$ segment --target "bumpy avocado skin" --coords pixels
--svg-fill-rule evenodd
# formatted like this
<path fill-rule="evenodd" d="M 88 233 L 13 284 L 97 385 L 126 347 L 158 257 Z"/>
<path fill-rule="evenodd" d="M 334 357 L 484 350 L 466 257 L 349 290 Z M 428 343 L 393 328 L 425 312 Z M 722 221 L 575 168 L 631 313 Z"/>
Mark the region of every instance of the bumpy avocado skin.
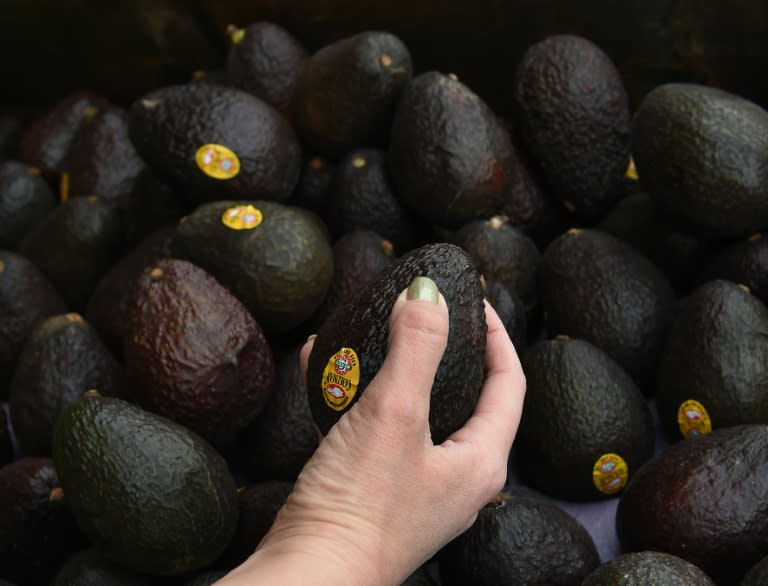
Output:
<path fill-rule="evenodd" d="M 694 565 L 676 556 L 660 552 L 645 551 L 625 554 L 611 560 L 602 565 L 586 578 L 581 586 L 715 586 L 715 584 L 704 572 Z"/>
<path fill-rule="evenodd" d="M 307 384 L 312 415 L 322 433 L 326 433 L 348 408 L 356 402 L 378 371 L 386 356 L 388 341 L 390 311 L 400 293 L 408 287 L 415 277 L 424 276 L 432 279 L 446 300 L 450 317 L 447 346 L 437 372 L 432 389 L 429 419 L 433 442 L 440 443 L 451 433 L 461 427 L 471 415 L 478 398 L 483 378 L 485 349 L 487 332 L 480 275 L 471 259 L 460 247 L 447 243 L 434 243 L 414 250 L 398 258 L 382 270 L 379 277 L 362 290 L 355 298 L 337 308 L 318 331 L 308 365 Z M 355 396 L 340 412 L 326 403 L 322 386 L 324 371 L 332 357 L 343 348 L 353 348 L 359 360 L 360 377 Z"/>

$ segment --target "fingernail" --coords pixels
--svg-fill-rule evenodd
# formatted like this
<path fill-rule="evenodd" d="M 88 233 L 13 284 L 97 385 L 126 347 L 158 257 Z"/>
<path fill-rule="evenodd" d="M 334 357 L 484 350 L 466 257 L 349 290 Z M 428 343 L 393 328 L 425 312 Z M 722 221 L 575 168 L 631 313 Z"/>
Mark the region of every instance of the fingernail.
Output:
<path fill-rule="evenodd" d="M 439 300 L 439 292 L 435 282 L 426 277 L 419 276 L 414 279 L 407 289 L 406 298 L 408 300 L 420 300 L 429 301 L 435 304 L 437 304 Z"/>
<path fill-rule="evenodd" d="M 310 334 L 307 338 L 305 343 L 313 340 L 318 336 L 315 334 Z"/>

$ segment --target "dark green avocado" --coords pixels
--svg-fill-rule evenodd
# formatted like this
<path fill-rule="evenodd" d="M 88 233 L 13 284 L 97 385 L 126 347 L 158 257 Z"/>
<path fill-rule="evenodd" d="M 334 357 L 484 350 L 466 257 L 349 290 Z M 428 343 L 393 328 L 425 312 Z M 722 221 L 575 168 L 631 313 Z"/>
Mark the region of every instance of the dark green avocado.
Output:
<path fill-rule="evenodd" d="M 249 478 L 256 480 L 276 480 L 295 481 L 304 466 L 317 448 L 319 440 L 309 405 L 306 386 L 302 380 L 299 359 L 300 345 L 280 356 L 277 366 L 275 387 L 262 411 L 243 431 L 239 438 L 241 447 L 242 456 Z"/>
<path fill-rule="evenodd" d="M 47 317 L 65 312 L 67 307 L 48 279 L 33 263 L 23 256 L 9 251 L 0 251 L 0 394 L 6 397 L 8 385 L 11 379 L 24 343 L 33 329 Z"/>
<path fill-rule="evenodd" d="M 435 71 L 429 71 L 416 76 L 406 87 L 400 100 L 393 120 L 389 146 L 391 179 L 401 202 L 431 223 L 447 228 L 457 228 L 472 220 L 489 217 L 499 212 L 508 189 L 515 184 L 519 166 L 509 133 L 498 117 L 481 98 L 455 77 Z"/>
<path fill-rule="evenodd" d="M 365 148 L 354 150 L 339 161 L 330 190 L 330 194 L 323 216 L 335 237 L 359 229 L 373 230 L 391 242 L 399 255 L 413 249 L 419 237 L 419 220 L 400 203 L 392 186 L 389 174 L 389 162 L 387 152 L 380 149 Z"/>
<path fill-rule="evenodd" d="M 699 567 L 718 584 L 736 584 L 746 571 L 763 558 L 768 548 L 768 486 L 764 472 L 768 467 L 768 427 L 762 424 L 716 429 L 709 434 L 674 444 L 639 469 L 631 479 L 620 497 L 616 514 L 617 532 L 624 552 L 651 550 L 665 552 L 678 556 Z"/>
<path fill-rule="evenodd" d="M 657 408 L 661 425 L 671 439 L 676 440 L 696 434 L 706 433 L 711 429 L 749 423 L 768 423 L 768 394 L 765 389 L 768 378 L 768 308 L 742 285 L 722 280 L 716 280 L 705 284 L 694 291 L 684 304 L 669 333 L 658 369 Z"/>
<path fill-rule="evenodd" d="M 61 204 L 38 222 L 21 242 L 19 251 L 37 265 L 56 288 L 71 308 L 82 312 L 97 282 L 119 257 L 122 251 L 123 235 L 119 213 L 98 196 L 73 198 Z"/>
<path fill-rule="evenodd" d="M 646 258 L 626 243 L 602 231 L 594 229 L 571 229 L 551 242 L 543 252 L 538 274 L 538 293 L 543 312 L 545 329 L 551 336 L 563 335 L 588 341 L 609 354 L 638 382 L 646 394 L 654 394 L 654 377 L 667 333 L 677 311 L 677 298 L 666 276 Z"/>
<path fill-rule="evenodd" d="M 739 584 L 739 586 L 763 586 L 768 583 L 768 555 L 750 569 Z"/>
<path fill-rule="evenodd" d="M 732 238 L 745 237 L 768 228 L 768 112 L 755 103 L 719 88 L 689 83 L 667 83 L 656 87 L 643 98 L 634 117 L 632 136 L 632 152 L 642 186 L 660 206 L 717 236 Z"/>
<path fill-rule="evenodd" d="M 186 84 L 164 87 L 148 93 L 133 103 L 129 112 L 129 135 L 138 153 L 158 176 L 193 200 L 201 203 L 214 200 L 246 198 L 280 201 L 287 199 L 297 183 L 301 162 L 301 148 L 291 125 L 276 109 L 262 100 L 242 90 L 212 84 Z"/>
<path fill-rule="evenodd" d="M 293 94 L 302 67 L 309 53 L 296 38 L 283 28 L 272 22 L 260 21 L 252 23 L 244 28 L 230 27 L 228 32 L 231 45 L 227 54 L 225 67 L 226 81 L 229 85 L 250 93 L 273 105 L 282 113 L 290 118 Z"/>
<path fill-rule="evenodd" d="M 522 418 L 514 449 L 516 465 L 521 477 L 526 484 L 549 495 L 568 500 L 597 500 L 616 496 L 639 467 L 653 456 L 655 433 L 651 413 L 641 392 L 632 379 L 609 355 L 588 342 L 564 337 L 539 342 L 527 350 L 521 359 L 527 386 Z"/>
<path fill-rule="evenodd" d="M 528 323 L 524 306 L 517 294 L 510 292 L 501 282 L 485 280 L 485 294 L 486 298 L 501 320 L 518 354 L 522 355 L 528 344 Z"/>
<path fill-rule="evenodd" d="M 47 183 L 41 176 L 40 171 L 35 168 L 13 160 L 0 161 L 0 248 L 14 250 L 29 230 L 51 211 L 55 208 L 57 202 Z"/>
<path fill-rule="evenodd" d="M 52 438 L 55 422 L 63 406 L 80 397 L 86 390 L 95 389 L 105 396 L 124 396 L 123 371 L 120 365 L 104 346 L 96 332 L 79 314 L 69 313 L 48 318 L 33 330 L 24 346 L 10 387 L 9 402 L 11 420 L 22 453 L 27 456 L 51 456 Z"/>
<path fill-rule="evenodd" d="M 307 158 L 304 162 L 297 186 L 286 203 L 305 208 L 321 216 L 325 213 L 330 194 L 330 186 L 335 172 L 336 162 L 326 157 L 315 156 Z"/>
<path fill-rule="evenodd" d="M 104 556 L 129 570 L 155 575 L 176 575 L 206 567 L 222 553 L 234 533 L 238 516 L 235 485 L 225 460 L 210 444 L 186 428 L 122 400 L 87 393 L 83 397 L 65 406 L 57 422 L 54 434 L 54 458 L 61 483 L 78 524 Z"/>
<path fill-rule="evenodd" d="M 176 257 L 189 260 L 206 270 L 242 301 L 265 330 L 285 332 L 297 326 L 312 315 L 324 299 L 333 274 L 333 254 L 326 227 L 316 215 L 304 209 L 268 201 L 220 201 L 202 205 L 180 222 L 171 243 L 171 253 Z"/>
<path fill-rule="evenodd" d="M 715 586 L 714 582 L 699 568 L 683 559 L 666 553 L 649 551 L 624 554 L 601 565 L 585 579 L 581 586 Z"/>
<path fill-rule="evenodd" d="M 53 461 L 49 458 L 21 458 L 12 463 L 0 468 L 0 577 L 20 586 L 26 585 L 47 584 L 70 555 L 87 546 L 87 540 L 79 528 L 69 508 L 68 497 L 62 490 Z"/>
<path fill-rule="evenodd" d="M 275 368 L 273 352 L 261 328 L 243 305 L 225 288 L 203 269 L 187 261 L 176 259 L 161 259 L 148 267 L 137 280 L 126 304 L 127 329 L 124 344 L 125 367 L 137 402 L 147 409 L 173 420 L 211 439 L 242 429 L 263 409 L 273 389 Z"/>
<path fill-rule="evenodd" d="M 437 555 L 441 581 L 446 586 L 496 586 L 502 584 L 521 586 L 580 586 L 583 579 L 599 565 L 599 556 L 591 536 L 577 520 L 549 499 L 526 494 L 501 493 L 490 503 L 481 509 L 474 524 L 465 532 L 445 546 Z"/>
<path fill-rule="evenodd" d="M 386 144 L 396 103 L 412 75 L 411 57 L 407 47 L 396 35 L 382 31 L 365 31 L 331 42 L 313 53 L 305 62 L 299 74 L 294 93 L 293 118 L 299 136 L 311 152 L 334 157 L 363 146 L 381 146 Z"/>
<path fill-rule="evenodd" d="M 398 296 L 418 276 L 428 277 L 434 281 L 447 303 L 450 319 L 447 346 L 437 371 L 431 393 L 429 420 L 433 442 L 440 443 L 465 423 L 474 410 L 483 380 L 487 328 L 480 275 L 468 254 L 457 246 L 447 243 L 434 243 L 416 249 L 394 260 L 381 271 L 378 277 L 359 292 L 354 298 L 338 307 L 318 331 L 308 364 L 307 385 L 312 416 L 324 435 L 360 396 L 381 367 L 387 352 L 390 312 Z"/>
<path fill-rule="evenodd" d="M 96 548 L 89 548 L 70 557 L 57 574 L 52 586 L 150 586 L 154 584 L 160 584 L 158 580 L 152 577 L 127 570 L 106 559 Z"/>
<path fill-rule="evenodd" d="M 697 279 L 699 285 L 716 279 L 726 280 L 747 286 L 754 296 L 768 305 L 768 233 L 757 233 L 739 241 L 730 243 L 712 255 L 700 272 Z"/>
<path fill-rule="evenodd" d="M 523 152 L 513 131 L 510 130 L 513 148 L 515 152 L 515 157 L 518 161 L 518 170 L 505 193 L 500 211 L 500 215 L 506 216 L 510 224 L 530 235 L 534 233 L 543 219 L 546 202 L 546 198 L 540 181 L 537 177 L 529 157 Z"/>
<path fill-rule="evenodd" d="M 570 34 L 559 34 L 544 38 L 528 47 L 517 66 L 514 76 L 513 94 L 516 134 L 538 171 L 545 188 L 569 210 L 581 218 L 593 219 L 609 208 L 618 195 L 615 188 L 622 180 L 629 161 L 631 137 L 631 117 L 628 96 L 619 71 L 608 55 L 598 46 L 587 38 Z"/>

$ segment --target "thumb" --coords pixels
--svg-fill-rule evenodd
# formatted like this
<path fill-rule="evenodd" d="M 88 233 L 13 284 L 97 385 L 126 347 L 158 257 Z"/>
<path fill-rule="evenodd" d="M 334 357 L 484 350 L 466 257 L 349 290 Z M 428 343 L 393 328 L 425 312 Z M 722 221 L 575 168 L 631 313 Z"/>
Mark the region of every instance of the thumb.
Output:
<path fill-rule="evenodd" d="M 395 414 L 414 416 L 423 423 L 428 420 L 430 395 L 436 372 L 447 344 L 449 325 L 448 309 L 445 300 L 431 279 L 424 277 L 417 277 L 406 290 L 402 292 L 396 301 L 391 312 L 389 327 L 389 347 L 386 359 L 371 385 L 365 394 L 382 394 L 376 398 L 387 404 L 386 411 Z"/>

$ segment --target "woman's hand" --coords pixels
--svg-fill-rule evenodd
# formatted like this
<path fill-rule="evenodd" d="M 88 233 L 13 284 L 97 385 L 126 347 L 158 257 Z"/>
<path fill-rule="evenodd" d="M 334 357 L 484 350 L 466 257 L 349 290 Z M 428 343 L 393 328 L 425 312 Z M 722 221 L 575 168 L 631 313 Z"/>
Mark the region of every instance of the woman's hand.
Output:
<path fill-rule="evenodd" d="M 266 537 L 249 560 L 217 584 L 224 586 L 239 584 L 398 584 L 444 545 L 473 524 L 478 510 L 496 495 L 506 481 L 508 454 L 520 420 L 526 384 L 518 357 L 498 316 L 487 302 L 485 306 L 488 326 L 485 381 L 475 412 L 465 425 L 439 446 L 431 442 L 428 420 L 431 386 L 448 337 L 448 309 L 432 280 L 419 278 L 398 299 L 391 312 L 389 350 L 383 365 L 356 404 L 331 429 L 301 473 L 292 492 Z M 302 370 L 305 374 L 311 341 L 301 351 Z"/>

